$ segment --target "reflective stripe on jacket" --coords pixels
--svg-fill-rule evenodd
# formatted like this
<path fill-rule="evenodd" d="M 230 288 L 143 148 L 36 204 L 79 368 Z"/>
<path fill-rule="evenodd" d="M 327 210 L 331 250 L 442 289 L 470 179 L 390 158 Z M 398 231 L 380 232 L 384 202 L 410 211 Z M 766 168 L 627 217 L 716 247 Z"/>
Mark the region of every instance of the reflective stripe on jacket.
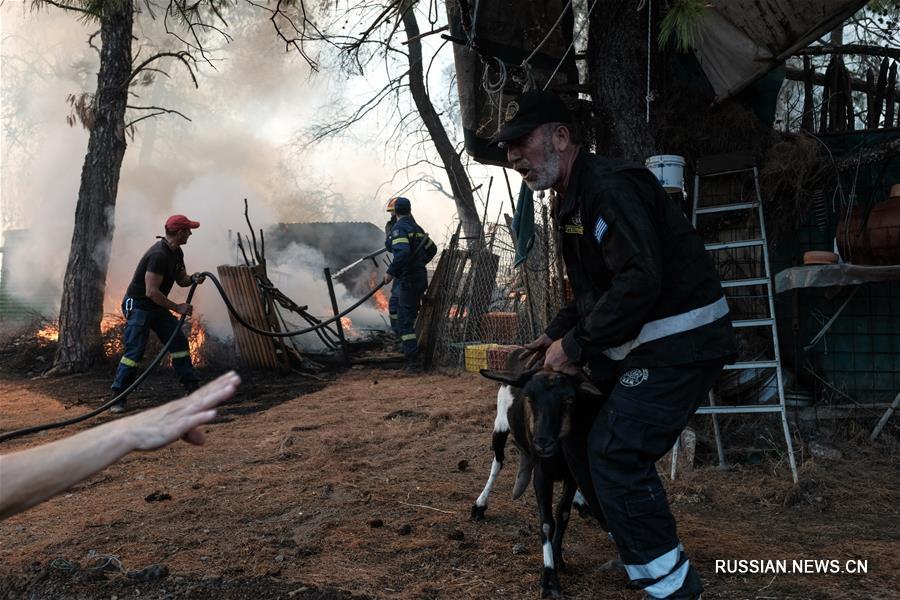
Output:
<path fill-rule="evenodd" d="M 665 366 L 731 359 L 738 351 L 718 273 L 700 238 L 678 206 L 667 195 L 651 172 L 639 165 L 599 157 L 582 151 L 573 165 L 567 193 L 552 210 L 575 300 L 564 306 L 545 332 L 553 339 L 563 338 L 563 347 L 571 360 L 585 361 L 602 354 L 635 366 Z"/>

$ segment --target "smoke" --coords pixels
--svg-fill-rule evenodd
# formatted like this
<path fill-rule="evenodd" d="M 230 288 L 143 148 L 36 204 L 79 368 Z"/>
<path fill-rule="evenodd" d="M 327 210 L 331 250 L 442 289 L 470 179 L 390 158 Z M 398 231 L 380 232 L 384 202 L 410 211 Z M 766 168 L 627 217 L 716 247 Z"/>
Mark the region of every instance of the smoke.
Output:
<path fill-rule="evenodd" d="M 268 273 L 273 282 L 280 290 L 299 304 L 308 306 L 308 312 L 324 320 L 334 315 L 323 271 L 327 264 L 323 255 L 319 250 L 297 243 L 291 243 L 279 253 L 268 258 Z M 385 314 L 364 304 L 351 313 L 352 327 L 358 331 L 365 329 L 386 330 L 390 327 Z M 334 281 L 335 294 L 339 309 L 343 310 L 357 301 L 347 290 L 343 284 Z M 298 318 L 291 318 L 290 313 L 285 312 L 285 317 L 292 329 L 305 328 L 308 324 Z M 298 338 L 301 343 L 319 345 L 314 334 L 307 334 Z"/>
<path fill-rule="evenodd" d="M 184 248 L 188 272 L 214 270 L 219 264 L 235 264 L 234 231 L 246 232 L 242 200 L 248 197 L 253 225 L 258 229 L 283 221 L 369 221 L 381 226 L 385 219 L 384 203 L 404 182 L 375 191 L 394 176 L 398 166 L 382 162 L 385 153 L 374 135 L 367 140 L 365 124 L 358 139 L 336 139 L 296 156 L 286 148 L 294 132 L 308 125 L 340 95 L 350 104 L 363 97 L 340 76 L 311 76 L 309 67 L 296 52 L 285 52 L 266 19 L 246 8 L 228 18 L 234 41 L 213 50 L 214 68 L 200 63 L 196 90 L 182 65 L 160 62 L 170 77 L 159 75 L 136 90 L 130 103 L 140 106 L 161 106 L 184 113 L 191 121 L 172 114 L 142 121 L 129 141 L 121 173 L 107 283 L 105 311 L 116 312 L 140 256 L 156 241 L 167 215 L 181 213 L 202 223 Z M 3 94 L 2 191 L 0 226 L 4 230 L 23 230 L 2 260 L 4 289 L 26 302 L 58 310 L 88 133 L 79 126 L 68 127 L 66 96 L 95 90 L 98 56 L 86 41 L 96 28 L 52 7 L 37 13 L 8 2 L 0 5 L 2 19 Z M 323 261 L 313 249 L 296 247 L 297 256 L 267 257 L 284 275 L 284 291 L 300 304 L 328 298 L 320 274 Z M 455 211 L 452 200 L 421 185 L 408 192 L 417 219 L 440 243 Z M 174 40 L 162 32 L 162 24 L 142 14 L 137 19 L 135 53 L 142 59 L 159 50 L 173 48 Z M 194 298 L 197 309 L 219 335 L 231 332 L 224 307 L 210 287 L 201 287 Z M 385 326 L 377 311 L 360 309 L 352 317 L 357 327 Z M 312 312 L 328 316 L 331 306 L 309 306 Z M 343 307 L 352 302 L 341 286 L 339 301 Z M 148 111 L 129 110 L 130 120 L 144 115 Z M 182 300 L 184 291 L 174 288 L 171 299 Z"/>

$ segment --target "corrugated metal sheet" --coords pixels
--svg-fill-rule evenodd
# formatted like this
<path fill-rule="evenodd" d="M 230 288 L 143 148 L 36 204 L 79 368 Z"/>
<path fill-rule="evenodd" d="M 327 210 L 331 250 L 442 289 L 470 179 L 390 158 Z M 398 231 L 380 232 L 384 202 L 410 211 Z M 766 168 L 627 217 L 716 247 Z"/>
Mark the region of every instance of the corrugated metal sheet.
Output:
<path fill-rule="evenodd" d="M 270 326 L 263 307 L 253 270 L 261 267 L 233 266 L 222 265 L 217 268 L 218 276 L 228 297 L 243 320 L 259 329 L 270 330 Z M 273 340 L 253 333 L 237 322 L 229 311 L 229 316 L 235 335 L 235 340 L 242 363 L 251 368 L 266 369 L 277 369 L 282 366 L 277 357 Z"/>

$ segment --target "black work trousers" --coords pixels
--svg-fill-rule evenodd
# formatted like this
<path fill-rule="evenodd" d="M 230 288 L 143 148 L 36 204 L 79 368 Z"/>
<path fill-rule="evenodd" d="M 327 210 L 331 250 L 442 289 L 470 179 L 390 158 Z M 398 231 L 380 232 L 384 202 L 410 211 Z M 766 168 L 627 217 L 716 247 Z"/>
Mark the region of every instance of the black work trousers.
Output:
<path fill-rule="evenodd" d="M 703 591 L 700 579 L 684 552 L 677 535 L 675 522 L 655 464 L 672 446 L 720 374 L 723 365 L 639 368 L 626 370 L 619 378 L 591 430 L 588 439 L 588 457 L 593 484 L 606 521 L 628 573 L 631 587 L 641 588 L 652 598 L 691 598 Z"/>

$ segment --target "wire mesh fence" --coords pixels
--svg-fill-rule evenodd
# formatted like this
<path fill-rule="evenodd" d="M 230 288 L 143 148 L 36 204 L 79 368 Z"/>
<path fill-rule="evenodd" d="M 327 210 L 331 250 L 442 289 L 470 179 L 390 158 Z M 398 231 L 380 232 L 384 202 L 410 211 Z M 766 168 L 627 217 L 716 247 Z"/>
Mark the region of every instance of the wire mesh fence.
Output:
<path fill-rule="evenodd" d="M 425 319 L 428 323 L 428 341 L 424 344 L 426 364 L 448 368 L 476 370 L 484 367 L 501 368 L 503 352 L 510 345 L 520 345 L 532 340 L 541 334 L 559 309 L 564 290 L 561 259 L 558 255 L 548 208 L 540 199 L 535 199 L 534 241 L 526 260 L 516 266 L 516 249 L 510 219 L 501 219 L 486 226 L 482 237 L 468 240 L 457 233 L 441 256 L 426 303 Z"/>

